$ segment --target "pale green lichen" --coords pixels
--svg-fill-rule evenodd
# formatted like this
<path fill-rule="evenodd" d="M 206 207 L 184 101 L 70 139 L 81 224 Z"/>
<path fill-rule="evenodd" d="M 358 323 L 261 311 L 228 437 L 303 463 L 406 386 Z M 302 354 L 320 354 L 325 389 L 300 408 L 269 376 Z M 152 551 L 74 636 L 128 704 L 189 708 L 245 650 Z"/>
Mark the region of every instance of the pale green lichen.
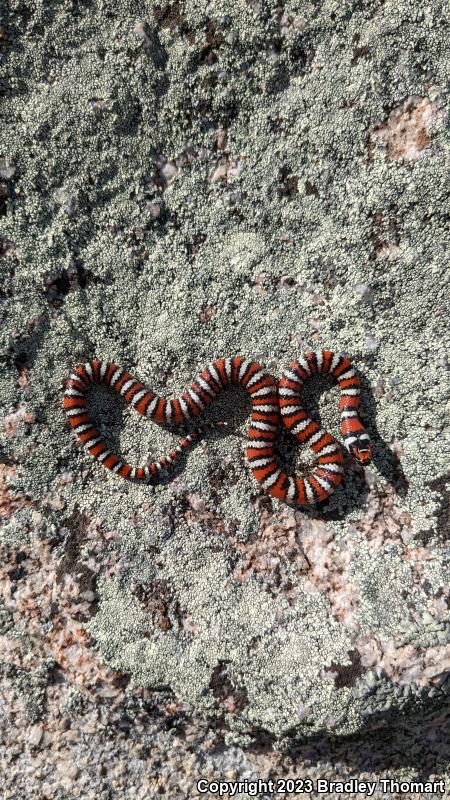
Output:
<path fill-rule="evenodd" d="M 444 373 L 447 358 L 445 306 L 448 199 L 443 180 L 449 145 L 444 124 L 437 119 L 424 158 L 415 162 L 390 161 L 378 143 L 370 161 L 366 134 L 408 95 L 444 99 L 449 46 L 444 27 L 449 12 L 440 1 L 428 6 L 370 4 L 285 2 L 283 11 L 297 20 L 284 31 L 266 2 L 181 3 L 179 23 L 156 22 L 157 4 L 120 0 L 110 9 L 102 1 L 68 10 L 64 4 L 11 0 L 7 28 L 0 153 L 13 165 L 6 216 L 0 217 L 0 234 L 17 248 L 0 258 L 2 301 L 0 400 L 5 415 L 22 400 L 37 418 L 11 438 L 2 435 L 2 449 L 20 468 L 14 487 L 36 501 L 54 490 L 63 495 L 64 511 L 48 513 L 37 532 L 42 536 L 78 507 L 121 534 L 130 580 L 166 576 L 202 631 L 198 638 L 180 632 L 148 636 L 149 622 L 126 585 L 104 580 L 100 584 L 100 612 L 91 625 L 104 657 L 142 683 L 164 682 L 207 712 L 211 708 L 210 675 L 219 658 L 230 657 L 232 674 L 243 674 L 250 701 L 245 718 L 278 733 L 295 726 L 306 735 L 296 702 L 309 697 L 317 731 L 333 723 L 335 732 L 357 731 L 362 719 L 350 692 L 320 681 L 320 669 L 346 651 L 349 633 L 330 619 L 324 599 L 304 595 L 285 630 L 273 623 L 275 602 L 252 581 L 244 587 L 231 585 L 224 554 L 211 553 L 210 530 L 167 523 L 167 513 L 181 496 L 196 492 L 214 505 L 209 480 L 211 463 L 230 456 L 238 483 L 221 490 L 217 512 L 227 521 L 238 521 L 237 539 L 246 540 L 257 527 L 256 511 L 248 498 L 258 490 L 242 459 L 246 422 L 242 414 L 227 435 L 210 436 L 190 454 L 176 482 L 154 488 L 132 486 L 112 476 L 75 448 L 61 406 L 61 389 L 73 363 L 93 357 L 116 361 L 160 393 L 176 396 L 215 355 L 241 354 L 260 359 L 276 374 L 301 351 L 325 347 L 350 353 L 371 387 L 384 378 L 387 387 L 375 402 L 365 395 L 369 429 L 374 439 L 373 475 L 381 487 L 393 477 L 389 444 L 396 437 L 402 444 L 401 462 L 410 491 L 397 505 L 411 513 L 415 532 L 427 531 L 439 557 L 439 492 L 429 487 L 447 468 L 442 436 L 448 387 Z M 356 537 L 354 578 L 360 589 L 359 623 L 393 633 L 404 609 L 397 592 L 408 571 L 396 553 L 386 551 L 375 561 Z M 119 449 L 134 462 L 166 452 L 176 438 L 97 392 L 91 406 Z M 345 518 L 329 524 L 338 539 L 360 515 L 361 483 L 351 475 L 329 504 Z M 215 131 L 221 126 L 229 131 L 225 157 L 245 160 L 241 175 L 211 184 L 207 181 L 224 153 L 215 149 Z M 180 162 L 178 175 L 163 192 L 150 192 L 159 154 L 172 161 L 191 147 L 194 157 Z M 336 389 L 321 396 L 320 407 L 325 428 L 338 435 Z M 18 516 L 2 530 L 8 545 L 29 541 L 29 523 Z M 62 471 L 92 466 L 90 477 L 69 487 L 57 482 Z M 59 286 L 48 289 L 65 268 L 75 276 L 71 290 L 60 295 L 61 308 L 54 308 Z M 370 714 L 402 699 L 390 683 L 386 698 L 372 700 Z M 30 371 L 28 386 L 18 385 L 17 360 L 23 352 Z M 154 567 L 141 542 L 159 546 L 164 567 Z M 250 660 L 245 647 L 256 631 L 262 636 L 260 652 Z M 210 45 L 207 24 L 217 16 L 222 43 Z M 236 411 L 231 396 L 210 413 L 216 418 Z M 393 257 L 377 254 L 376 238 L 396 249 Z M 297 192 L 285 193 L 283 174 L 297 177 Z M 152 505 L 133 526 L 128 520 L 147 500 Z M 365 302 L 357 285 L 370 285 L 374 302 Z M 155 221 L 147 201 L 161 205 L 160 219 Z M 200 318 L 209 306 L 215 311 L 209 323 Z M 253 286 L 263 273 L 261 294 Z"/>
<path fill-rule="evenodd" d="M 200 526 L 178 526 L 170 541 L 170 548 L 175 557 L 165 560 L 157 578 L 169 580 L 185 616 L 196 626 L 193 634 L 178 624 L 163 634 L 152 628 L 148 615 L 117 581 L 103 581 L 100 588 L 101 604 L 98 614 L 88 626 L 107 660 L 117 669 L 130 672 L 138 683 L 152 686 L 171 685 L 174 690 L 193 704 L 207 708 L 214 700 L 210 687 L 211 673 L 220 661 L 227 662 L 227 674 L 233 679 L 241 675 L 247 690 L 249 708 L 244 717 L 250 721 L 281 734 L 298 715 L 301 703 L 307 704 L 317 721 L 316 731 L 320 729 L 324 715 L 330 714 L 330 703 L 337 708 L 333 683 L 324 683 L 319 694 L 317 690 L 321 670 L 333 661 L 339 661 L 351 644 L 350 632 L 329 620 L 327 603 L 324 598 L 303 593 L 299 600 L 300 612 L 295 613 L 283 623 L 279 622 L 280 600 L 276 603 L 253 579 L 240 586 L 230 578 L 226 558 L 218 552 L 214 539 L 205 542 L 204 531 Z M 347 689 L 340 703 L 346 704 Z M 280 683 L 280 674 L 286 678 Z"/>
<path fill-rule="evenodd" d="M 48 684 L 50 660 L 48 665 L 45 663 L 33 670 L 18 669 L 13 665 L 0 664 L 0 675 L 5 676 L 11 683 L 15 692 L 22 700 L 27 718 L 32 722 L 41 718 L 45 706 L 46 694 L 46 688 Z"/>

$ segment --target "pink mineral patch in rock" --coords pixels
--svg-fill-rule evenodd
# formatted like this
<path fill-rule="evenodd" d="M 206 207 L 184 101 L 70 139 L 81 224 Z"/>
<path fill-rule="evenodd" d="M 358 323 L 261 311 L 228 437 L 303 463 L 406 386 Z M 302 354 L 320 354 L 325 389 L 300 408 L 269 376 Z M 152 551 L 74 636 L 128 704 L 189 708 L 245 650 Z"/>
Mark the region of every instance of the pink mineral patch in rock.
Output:
<path fill-rule="evenodd" d="M 223 180 L 227 182 L 231 179 L 240 176 L 244 168 L 245 161 L 244 157 L 240 157 L 233 159 L 223 158 L 213 171 L 208 179 L 210 183 L 214 183 L 220 180 Z"/>
<path fill-rule="evenodd" d="M 238 566 L 233 570 L 233 578 L 242 583 L 247 581 L 252 575 L 260 578 L 265 588 L 272 594 L 282 593 L 292 605 L 295 601 L 298 593 L 294 590 L 286 567 L 287 563 L 292 565 L 295 576 L 306 572 L 308 568 L 308 563 L 303 552 L 298 535 L 299 527 L 295 512 L 291 509 L 284 509 L 273 513 L 263 510 L 261 517 L 261 531 L 259 535 L 248 542 L 243 543 L 230 536 L 228 540 L 230 545 L 241 554 L 242 558 Z"/>
<path fill-rule="evenodd" d="M 337 545 L 326 528 L 326 523 L 312 519 L 309 529 L 302 535 L 302 545 L 310 565 L 304 584 L 304 590 L 312 592 L 319 592 L 327 597 L 330 607 L 330 613 L 345 626 L 356 631 L 360 629 L 355 617 L 358 600 L 358 590 L 356 584 L 351 581 L 347 568 L 353 558 L 353 546 L 350 538 L 343 543 Z"/>
<path fill-rule="evenodd" d="M 370 495 L 367 510 L 361 519 L 355 523 L 355 528 L 364 535 L 365 539 L 371 543 L 376 551 L 380 549 L 386 541 L 390 541 L 405 544 L 409 541 L 411 534 L 411 518 L 408 512 L 401 511 L 396 504 L 396 495 L 394 487 L 390 485 L 382 488 L 373 487 Z"/>
<path fill-rule="evenodd" d="M 151 48 L 151 40 L 147 33 L 145 21 L 140 20 L 134 25 L 133 32 L 142 42 L 145 48 Z"/>
<path fill-rule="evenodd" d="M 17 474 L 17 468 L 3 464 L 0 464 L 0 519 L 9 519 L 19 509 L 25 506 L 33 506 L 32 502 L 23 495 L 15 492 L 10 492 L 7 483 L 7 476 L 15 477 Z"/>
<path fill-rule="evenodd" d="M 421 686 L 440 686 L 448 674 L 450 667 L 450 645 L 421 648 L 410 643 L 403 645 L 397 645 L 393 639 L 385 639 L 369 635 L 357 638 L 355 644 L 361 655 L 361 664 L 367 668 L 381 667 L 390 680 L 397 684 L 404 685 L 415 684 Z"/>
<path fill-rule="evenodd" d="M 90 605 L 94 598 L 94 593 L 83 591 L 75 575 L 60 573 L 60 559 L 56 558 L 53 547 L 48 541 L 38 541 L 32 546 L 23 546 L 13 553 L 0 547 L 0 588 L 6 608 L 11 617 L 15 627 L 0 638 L 0 648 L 5 662 L 25 670 L 36 669 L 48 658 L 54 659 L 59 670 L 63 673 L 65 685 L 62 694 L 73 684 L 93 697 L 102 687 L 108 687 L 108 694 L 119 695 L 122 691 L 114 685 L 118 674 L 105 667 L 92 648 L 90 636 L 84 631 L 83 624 L 91 615 Z M 23 635 L 20 639 L 13 636 L 14 628 L 22 631 Z M 51 620 L 52 626 L 50 632 L 47 627 Z M 20 579 L 17 574 L 20 567 Z"/>
<path fill-rule="evenodd" d="M 12 438 L 16 435 L 19 422 L 22 421 L 27 423 L 31 423 L 35 421 L 35 416 L 34 412 L 27 411 L 25 403 L 19 403 L 16 410 L 10 414 L 4 417 L 4 425 L 8 438 Z"/>
<path fill-rule="evenodd" d="M 368 140 L 369 156 L 373 159 L 376 141 L 380 140 L 386 151 L 387 160 L 398 160 L 417 161 L 425 155 L 424 150 L 430 145 L 433 125 L 442 124 L 443 117 L 442 104 L 440 100 L 430 100 L 430 98 L 414 95 L 405 99 L 403 103 L 394 108 L 384 122 L 372 128 L 369 134 Z"/>
<path fill-rule="evenodd" d="M 225 128 L 220 128 L 216 130 L 215 135 L 216 146 L 218 150 L 225 150 L 227 146 L 228 136 L 228 132 Z"/>

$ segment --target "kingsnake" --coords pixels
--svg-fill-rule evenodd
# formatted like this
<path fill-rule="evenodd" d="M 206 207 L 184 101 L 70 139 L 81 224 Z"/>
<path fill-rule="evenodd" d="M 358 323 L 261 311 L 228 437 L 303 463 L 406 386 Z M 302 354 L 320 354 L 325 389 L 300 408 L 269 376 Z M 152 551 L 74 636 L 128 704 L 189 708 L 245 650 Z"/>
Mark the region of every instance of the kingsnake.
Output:
<path fill-rule="evenodd" d="M 136 469 L 112 453 L 93 422 L 86 406 L 86 393 L 91 384 L 101 383 L 110 386 L 140 413 L 165 426 L 177 425 L 198 417 L 228 384 L 241 385 L 251 397 L 252 412 L 245 455 L 256 480 L 267 494 L 294 505 L 310 505 L 327 499 L 342 481 L 344 460 L 340 444 L 308 416 L 301 403 L 300 394 L 304 382 L 317 373 L 328 374 L 336 378 L 340 388 L 341 429 L 345 444 L 355 459 L 364 466 L 371 461 L 370 439 L 359 418 L 360 382 L 350 361 L 344 356 L 328 351 L 315 353 L 309 352 L 290 364 L 278 382 L 258 363 L 239 357 L 217 359 L 201 372 L 190 388 L 174 401 L 161 398 L 116 364 L 93 360 L 76 367 L 66 383 L 63 402 L 70 424 L 93 457 L 120 476 L 147 482 L 171 465 L 190 443 L 213 427 L 222 427 L 224 423 L 207 423 L 196 426 L 167 457 Z M 281 422 L 300 443 L 308 445 L 317 456 L 317 465 L 306 477 L 289 477 L 279 465 L 274 450 Z"/>

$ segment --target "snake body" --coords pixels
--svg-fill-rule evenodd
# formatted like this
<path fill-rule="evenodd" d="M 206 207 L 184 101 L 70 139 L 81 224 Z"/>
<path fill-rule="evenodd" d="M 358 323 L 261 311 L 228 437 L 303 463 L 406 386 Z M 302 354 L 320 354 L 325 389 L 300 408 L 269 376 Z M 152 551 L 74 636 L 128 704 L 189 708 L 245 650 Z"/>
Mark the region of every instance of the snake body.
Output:
<path fill-rule="evenodd" d="M 87 410 L 86 394 L 91 385 L 101 383 L 111 387 L 139 413 L 164 426 L 178 425 L 195 419 L 210 405 L 221 391 L 231 384 L 242 386 L 250 397 L 252 410 L 245 455 L 255 479 L 266 493 L 288 503 L 301 506 L 313 504 L 327 499 L 342 481 L 344 459 L 339 443 L 310 418 L 302 405 L 300 395 L 303 383 L 316 374 L 332 375 L 337 381 L 340 388 L 341 431 L 346 446 L 357 461 L 365 466 L 371 459 L 370 439 L 359 417 L 360 383 L 352 364 L 346 357 L 329 351 L 309 352 L 290 364 L 278 382 L 258 363 L 241 357 L 219 358 L 204 369 L 191 386 L 176 399 L 161 398 L 117 364 L 96 360 L 77 366 L 66 382 L 63 404 L 71 426 L 93 457 L 120 476 L 147 482 L 169 467 L 190 444 L 213 427 L 221 427 L 224 423 L 202 423 L 183 438 L 171 453 L 159 461 L 135 468 L 110 451 Z M 317 456 L 317 466 L 305 477 L 289 477 L 279 464 L 274 449 L 280 430 L 280 423 L 284 425 L 300 443 L 308 445 Z"/>

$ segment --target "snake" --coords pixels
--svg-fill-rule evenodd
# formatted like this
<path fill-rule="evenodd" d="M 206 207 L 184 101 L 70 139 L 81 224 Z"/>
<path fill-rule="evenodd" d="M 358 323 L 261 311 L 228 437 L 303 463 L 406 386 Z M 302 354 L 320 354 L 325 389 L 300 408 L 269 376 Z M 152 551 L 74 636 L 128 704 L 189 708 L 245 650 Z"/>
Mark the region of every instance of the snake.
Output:
<path fill-rule="evenodd" d="M 94 359 L 75 367 L 65 383 L 63 405 L 71 427 L 90 454 L 106 468 L 124 478 L 151 483 L 164 470 L 168 470 L 191 444 L 212 429 L 224 427 L 226 423 L 196 420 L 224 389 L 231 385 L 242 387 L 251 398 L 251 421 L 247 433 L 246 460 L 254 477 L 264 493 L 292 505 L 307 506 L 327 500 L 341 483 L 344 471 L 344 457 L 340 443 L 312 419 L 302 405 L 301 396 L 303 385 L 314 375 L 329 375 L 337 381 L 340 391 L 341 431 L 345 446 L 353 458 L 362 466 L 369 464 L 372 458 L 370 438 L 359 416 L 361 393 L 360 381 L 351 361 L 344 355 L 330 351 L 303 354 L 286 368 L 278 381 L 257 362 L 240 356 L 216 359 L 200 373 L 190 387 L 175 399 L 166 399 L 159 396 L 115 363 Z M 139 467 L 134 467 L 112 452 L 92 419 L 87 407 L 86 394 L 94 383 L 110 387 L 140 414 L 167 428 L 196 421 L 194 429 L 185 435 L 167 456 Z M 306 476 L 291 476 L 281 467 L 275 449 L 283 425 L 300 444 L 309 446 L 316 457 L 316 464 Z"/>

